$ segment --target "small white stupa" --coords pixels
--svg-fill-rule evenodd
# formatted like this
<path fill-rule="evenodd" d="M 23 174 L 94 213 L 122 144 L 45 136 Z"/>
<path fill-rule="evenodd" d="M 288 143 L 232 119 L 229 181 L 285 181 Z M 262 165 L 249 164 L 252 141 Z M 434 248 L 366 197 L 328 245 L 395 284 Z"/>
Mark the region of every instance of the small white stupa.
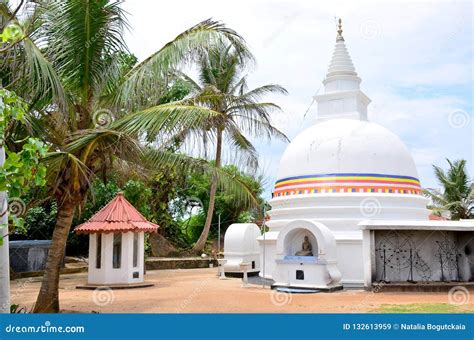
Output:
<path fill-rule="evenodd" d="M 101 286 L 144 286 L 144 232 L 156 232 L 159 226 L 147 221 L 125 198 L 120 191 L 117 196 L 86 222 L 76 227 L 75 232 L 79 234 L 89 234 L 89 252 L 88 285 L 77 287 L 82 288 Z"/>
<path fill-rule="evenodd" d="M 259 245 L 257 239 L 260 235 L 260 230 L 256 224 L 250 223 L 236 223 L 229 226 L 225 234 L 224 245 L 224 258 L 225 262 L 224 267 L 224 272 L 232 274 L 241 274 L 243 270 L 242 264 L 249 264 L 248 274 L 257 273 L 260 271 L 260 258 Z"/>

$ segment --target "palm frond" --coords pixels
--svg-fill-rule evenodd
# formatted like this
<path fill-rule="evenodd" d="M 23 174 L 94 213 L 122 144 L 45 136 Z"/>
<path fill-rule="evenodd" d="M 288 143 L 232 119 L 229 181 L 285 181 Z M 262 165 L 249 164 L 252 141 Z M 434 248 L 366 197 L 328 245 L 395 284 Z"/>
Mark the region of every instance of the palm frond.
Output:
<path fill-rule="evenodd" d="M 208 108 L 197 106 L 192 106 L 178 105 L 175 103 L 170 103 L 157 106 L 138 112 L 128 115 L 114 123 L 113 128 L 122 131 L 134 134 L 137 133 L 145 133 L 153 135 L 162 134 L 174 135 L 186 130 L 195 130 L 203 127 L 207 121 L 220 116 L 221 114 Z"/>
<path fill-rule="evenodd" d="M 275 127 L 269 122 L 263 119 L 247 117 L 247 116 L 237 114 L 232 117 L 235 120 L 239 120 L 237 123 L 246 134 L 259 138 L 265 138 L 270 141 L 272 138 L 276 138 L 284 142 L 290 142 L 289 138 L 281 131 Z"/>
<path fill-rule="evenodd" d="M 286 95 L 288 92 L 285 88 L 280 85 L 276 84 L 268 84 L 263 86 L 262 86 L 242 94 L 240 97 L 244 100 L 254 101 L 258 100 L 262 97 L 269 94 L 277 93 Z"/>
<path fill-rule="evenodd" d="M 46 40 L 48 48 L 48 56 L 55 61 L 58 72 L 64 80 L 70 90 L 76 93 L 83 103 L 87 103 L 92 95 L 96 95 L 92 90 L 104 82 L 104 69 L 107 69 L 108 60 L 107 55 L 112 55 L 121 51 L 127 51 L 123 36 L 124 31 L 128 26 L 123 9 L 120 7 L 121 1 L 86 1 L 68 0 L 66 1 L 49 1 L 43 2 L 45 20 L 45 24 L 42 28 L 42 35 Z"/>
<path fill-rule="evenodd" d="M 142 149 L 139 143 L 135 137 L 127 133 L 111 129 L 103 128 L 105 129 L 98 129 L 82 130 L 72 135 L 67 141 L 65 148 L 69 153 L 79 154 L 81 161 L 86 163 L 90 161 L 91 156 L 95 152 L 102 154 L 112 155 L 125 160 L 133 160 L 137 161 L 141 157 Z"/>
<path fill-rule="evenodd" d="M 93 172 L 78 158 L 72 153 L 64 151 L 54 151 L 47 154 L 42 161 L 51 171 L 47 171 L 47 177 L 49 182 L 52 183 L 51 193 L 65 201 L 68 200 L 74 199 L 73 195 L 80 190 L 91 186 L 91 180 L 93 176 Z"/>
<path fill-rule="evenodd" d="M 219 22 L 208 19 L 196 25 L 180 34 L 158 51 L 143 61 L 130 71 L 118 94 L 117 101 L 125 107 L 129 107 L 138 100 L 141 101 L 146 101 L 149 91 L 161 86 L 167 82 L 167 76 L 181 65 L 187 64 L 204 51 L 222 40 L 229 43 L 238 51 L 239 55 L 251 55 L 242 37 Z"/>
<path fill-rule="evenodd" d="M 468 175 L 466 169 L 466 160 L 459 160 L 455 161 L 447 160 L 449 167 L 446 173 L 440 166 L 433 165 L 435 175 L 442 189 L 443 190 L 437 190 L 431 189 L 425 190 L 425 195 L 430 198 L 438 209 L 448 210 L 451 214 L 451 219 L 471 218 L 473 217 L 472 213 L 474 205 L 473 184 Z"/>
<path fill-rule="evenodd" d="M 9 17 L 11 22 L 16 24 L 22 27 L 24 37 L 15 47 L 11 55 L 2 55 L 6 62 L 2 62 L 2 72 L 8 72 L 10 81 L 2 85 L 16 92 L 23 97 L 23 99 L 32 103 L 51 97 L 59 107 L 66 108 L 66 97 L 62 82 L 53 65 L 43 53 L 41 39 L 36 39 L 38 32 L 38 28 L 41 24 L 39 6 L 35 6 L 33 11 L 29 12 L 20 20 L 8 7 L 5 3 L 0 3 L 0 13 L 5 17 Z"/>
<path fill-rule="evenodd" d="M 226 131 L 227 144 L 230 145 L 231 149 L 234 149 L 235 151 L 236 158 L 243 157 L 246 167 L 256 170 L 258 167 L 258 154 L 255 148 L 249 140 L 240 132 L 238 127 L 234 124 L 228 124 Z"/>

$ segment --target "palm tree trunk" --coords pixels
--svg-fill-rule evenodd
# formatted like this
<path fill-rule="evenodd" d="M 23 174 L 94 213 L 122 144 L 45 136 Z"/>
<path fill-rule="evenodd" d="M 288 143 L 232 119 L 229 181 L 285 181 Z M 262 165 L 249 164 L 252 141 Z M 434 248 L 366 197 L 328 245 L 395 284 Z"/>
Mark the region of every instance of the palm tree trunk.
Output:
<path fill-rule="evenodd" d="M 34 309 L 34 313 L 59 313 L 59 277 L 61 264 L 64 256 L 66 243 L 74 215 L 75 203 L 68 201 L 62 204 L 58 209 L 58 214 L 55 227 L 53 234 L 51 248 L 49 249 L 47 261 L 40 290 Z"/>
<path fill-rule="evenodd" d="M 8 211 L 7 192 L 0 192 L 0 236 L 1 240 L 0 245 L 0 313 L 10 313 L 10 281 L 9 250 L 8 227 Z M 3 146 L 0 149 L 0 166 L 3 166 L 5 158 L 5 152 Z"/>
<path fill-rule="evenodd" d="M 214 173 L 212 177 L 209 200 L 209 204 L 205 223 L 204 228 L 198 240 L 193 247 L 193 251 L 198 252 L 202 251 L 204 249 L 208 236 L 210 229 L 211 224 L 214 211 L 215 202 L 216 194 L 218 183 L 218 178 L 217 173 Z M 215 161 L 215 167 L 219 168 L 221 164 L 222 137 L 222 131 L 219 130 L 217 134 L 216 152 Z"/>

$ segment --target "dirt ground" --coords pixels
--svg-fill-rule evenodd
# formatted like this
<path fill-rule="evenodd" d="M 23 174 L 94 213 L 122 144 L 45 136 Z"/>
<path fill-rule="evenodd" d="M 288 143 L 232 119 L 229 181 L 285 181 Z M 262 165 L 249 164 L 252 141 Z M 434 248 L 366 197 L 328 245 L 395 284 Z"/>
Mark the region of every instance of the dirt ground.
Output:
<path fill-rule="evenodd" d="M 331 293 L 303 294 L 292 294 L 280 293 L 258 285 L 250 285 L 244 289 L 241 279 L 235 278 L 220 281 L 216 275 L 216 268 L 208 269 L 188 269 L 147 271 L 146 281 L 154 283 L 153 287 L 135 289 L 98 291 L 75 289 L 76 285 L 84 284 L 87 280 L 87 273 L 60 276 L 60 298 L 61 308 L 64 312 L 99 313 L 254 313 L 353 313 L 374 312 L 383 305 L 392 304 L 400 305 L 405 304 L 424 303 L 428 304 L 449 302 L 447 293 L 373 293 L 360 290 L 347 290 Z M 29 278 L 11 281 L 12 303 L 31 309 L 40 288 L 40 278 Z M 460 311 L 474 311 L 474 298 L 460 306 Z"/>

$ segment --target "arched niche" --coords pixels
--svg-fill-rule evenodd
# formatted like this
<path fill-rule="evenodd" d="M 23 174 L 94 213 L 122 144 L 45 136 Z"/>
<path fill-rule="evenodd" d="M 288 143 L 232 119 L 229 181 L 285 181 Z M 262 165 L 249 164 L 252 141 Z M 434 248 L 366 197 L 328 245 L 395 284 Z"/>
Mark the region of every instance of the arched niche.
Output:
<path fill-rule="evenodd" d="M 303 228 L 296 228 L 287 233 L 283 241 L 284 247 L 284 256 L 296 256 L 297 252 L 302 251 L 302 245 L 306 236 L 308 240 L 312 247 L 312 256 L 317 257 L 318 255 L 318 243 L 316 237 L 309 229 Z"/>
<path fill-rule="evenodd" d="M 286 256 L 294 256 L 296 252 L 300 250 L 305 236 L 307 236 L 312 245 L 313 256 L 317 257 L 320 260 L 325 260 L 332 261 L 337 259 L 336 244 L 333 234 L 323 223 L 306 220 L 295 220 L 286 225 L 279 234 L 277 241 L 277 254 L 280 259 L 282 259 Z"/>

